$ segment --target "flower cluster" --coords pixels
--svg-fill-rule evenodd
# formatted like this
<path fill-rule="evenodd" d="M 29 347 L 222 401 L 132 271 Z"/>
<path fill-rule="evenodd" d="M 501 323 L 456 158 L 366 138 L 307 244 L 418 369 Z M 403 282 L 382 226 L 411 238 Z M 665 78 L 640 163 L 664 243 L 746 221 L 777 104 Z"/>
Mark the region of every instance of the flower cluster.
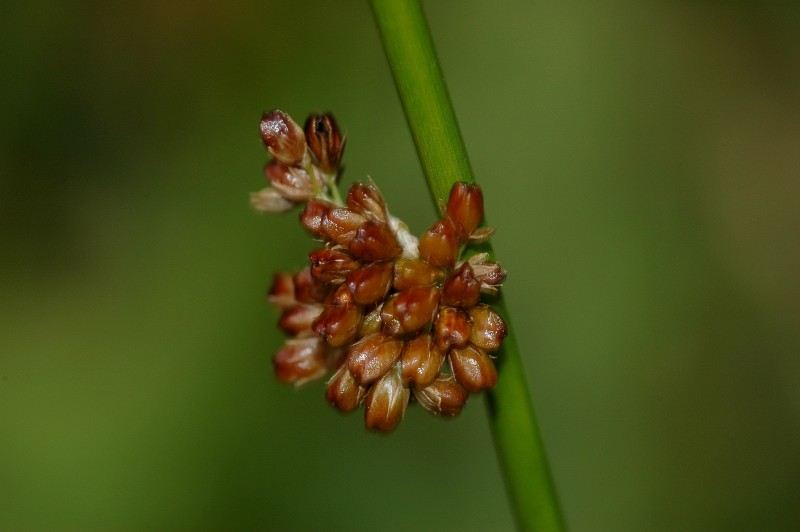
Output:
<path fill-rule="evenodd" d="M 507 331 L 501 316 L 481 300 L 481 294 L 495 294 L 507 272 L 481 252 L 462 260 L 461 254 L 468 243 L 485 241 L 493 230 L 479 227 L 483 214 L 483 197 L 479 186 L 456 182 L 451 190 L 444 216 L 418 239 L 409 233 L 407 226 L 389 213 L 384 199 L 373 183 L 354 183 L 342 201 L 336 188 L 344 142 L 332 115 L 310 115 L 303 129 L 281 110 L 265 114 L 261 122 L 262 139 L 273 158 L 264 171 L 271 186 L 251 196 L 253 207 L 266 213 L 286 210 L 298 203 L 306 203 L 300 217 L 301 225 L 325 245 L 309 254 L 309 265 L 295 274 L 277 273 L 268 297 L 282 312 L 278 325 L 291 337 L 273 358 L 277 379 L 298 385 L 334 372 L 327 383 L 326 399 L 340 411 L 351 411 L 365 403 L 365 426 L 387 432 L 397 427 L 411 398 L 431 412 L 451 417 L 460 412 L 470 394 L 495 386 L 497 374 L 491 355 L 499 349 Z"/>

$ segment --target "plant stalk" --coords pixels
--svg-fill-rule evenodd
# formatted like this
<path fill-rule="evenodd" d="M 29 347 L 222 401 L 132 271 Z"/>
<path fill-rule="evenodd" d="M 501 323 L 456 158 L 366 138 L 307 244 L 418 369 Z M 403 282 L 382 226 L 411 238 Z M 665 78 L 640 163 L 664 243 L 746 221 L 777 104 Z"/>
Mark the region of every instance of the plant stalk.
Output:
<path fill-rule="evenodd" d="M 370 0 L 371 5 L 383 45 L 434 203 L 440 212 L 455 181 L 475 182 L 473 173 L 419 0 Z M 504 317 L 509 333 L 498 356 L 498 381 L 496 387 L 486 394 L 490 424 L 500 464 L 517 524 L 520 529 L 541 532 L 562 532 L 564 525 L 530 396 L 519 349 L 507 310 L 501 296 L 497 302 L 497 308 Z"/>

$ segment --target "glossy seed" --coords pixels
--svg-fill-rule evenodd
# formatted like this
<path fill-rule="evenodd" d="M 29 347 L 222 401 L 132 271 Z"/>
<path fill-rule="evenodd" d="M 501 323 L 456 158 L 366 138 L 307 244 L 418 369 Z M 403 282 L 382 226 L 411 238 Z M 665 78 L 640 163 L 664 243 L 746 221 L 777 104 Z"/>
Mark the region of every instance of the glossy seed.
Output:
<path fill-rule="evenodd" d="M 276 354 L 273 359 L 273 364 L 276 377 L 283 382 L 294 384 L 298 386 L 306 382 L 322 377 L 327 372 L 324 348 L 319 337 L 312 337 L 296 340 L 287 340 L 284 345 Z"/>
<path fill-rule="evenodd" d="M 427 410 L 437 415 L 452 416 L 458 415 L 461 411 L 468 398 L 468 393 L 460 383 L 458 383 L 452 375 L 442 375 L 429 385 L 423 388 L 414 388 L 414 395 L 418 402 Z"/>
<path fill-rule="evenodd" d="M 406 343 L 401 354 L 401 362 L 403 383 L 411 382 L 418 387 L 425 387 L 432 383 L 438 376 L 444 357 L 443 353 L 437 348 L 430 334 L 425 333 L 418 336 Z"/>
<path fill-rule="evenodd" d="M 483 389 L 494 387 L 497 379 L 497 372 L 493 362 L 489 356 L 481 349 L 473 345 L 469 345 L 464 348 L 455 348 L 450 351 L 449 356 L 450 365 L 454 375 L 469 393 L 476 393 Z"/>
<path fill-rule="evenodd" d="M 400 254 L 402 250 L 395 237 L 387 225 L 368 221 L 358 228 L 355 236 L 349 244 L 348 249 L 355 257 L 366 262 L 373 262 L 391 259 Z"/>
<path fill-rule="evenodd" d="M 358 262 L 354 260 L 352 256 L 345 252 L 339 250 L 323 248 L 310 253 L 309 257 L 311 265 L 311 273 L 318 281 L 329 283 L 341 283 L 354 270 L 358 267 Z"/>
<path fill-rule="evenodd" d="M 448 216 L 454 223 L 458 236 L 459 242 L 464 243 L 475 230 L 480 223 L 484 215 L 483 200 L 483 196 L 480 187 L 477 185 L 468 184 L 464 182 L 457 182 L 452 186 L 446 210 Z"/>
<path fill-rule="evenodd" d="M 366 388 L 358 384 L 349 370 L 346 364 L 342 364 L 333 375 L 326 385 L 326 398 L 328 402 L 341 411 L 348 412 L 356 409 L 365 396 Z"/>
<path fill-rule="evenodd" d="M 452 267 L 455 261 L 458 250 L 458 238 L 452 223 L 445 219 L 439 221 L 426 231 L 420 239 L 418 247 L 421 259 L 435 266 L 448 268 Z"/>
<path fill-rule="evenodd" d="M 349 288 L 353 295 L 356 303 L 364 305 L 369 305 L 378 301 L 384 299 L 390 287 L 392 278 L 392 262 L 381 262 L 371 264 L 357 269 L 350 273 L 345 281 L 345 285 Z"/>
<path fill-rule="evenodd" d="M 470 342 L 483 349 L 490 352 L 495 351 L 500 348 L 501 344 L 507 333 L 505 324 L 501 316 L 489 306 L 481 304 L 469 310 L 469 314 L 473 323 L 470 334 Z"/>
<path fill-rule="evenodd" d="M 367 428 L 373 428 L 385 432 L 391 431 L 401 422 L 410 397 L 410 389 L 403 386 L 399 367 L 395 364 L 382 378 L 372 385 L 367 395 L 365 403 L 365 424 Z"/>
<path fill-rule="evenodd" d="M 330 345 L 334 347 L 344 346 L 353 340 L 359 331 L 362 314 L 362 308 L 357 305 L 339 305 L 326 308 L 312 323 L 312 330 L 319 335 Z"/>
<path fill-rule="evenodd" d="M 470 336 L 470 326 L 469 319 L 466 313 L 453 307 L 446 306 L 442 306 L 434 323 L 434 338 L 439 349 L 446 351 L 452 347 L 463 347 L 468 343 Z"/>
<path fill-rule="evenodd" d="M 416 331 L 432 321 L 438 304 L 440 292 L 436 287 L 417 287 L 394 294 L 384 303 L 381 316 L 385 328 L 391 335 L 400 335 Z"/>
<path fill-rule="evenodd" d="M 392 282 L 394 288 L 399 291 L 405 290 L 410 288 L 431 285 L 438 281 L 443 277 L 443 273 L 441 269 L 433 266 L 427 262 L 417 259 L 401 258 L 394 261 L 393 281 Z"/>
<path fill-rule="evenodd" d="M 380 378 L 394 365 L 401 353 L 403 346 L 403 342 L 392 337 L 380 333 L 376 333 L 363 338 L 351 346 L 347 352 L 347 363 L 350 370 L 357 382 L 364 386 L 368 385 Z"/>
<path fill-rule="evenodd" d="M 445 280 L 442 290 L 442 304 L 467 309 L 474 307 L 477 304 L 480 297 L 481 287 L 480 283 L 475 276 L 472 268 L 467 261 L 458 268 Z"/>

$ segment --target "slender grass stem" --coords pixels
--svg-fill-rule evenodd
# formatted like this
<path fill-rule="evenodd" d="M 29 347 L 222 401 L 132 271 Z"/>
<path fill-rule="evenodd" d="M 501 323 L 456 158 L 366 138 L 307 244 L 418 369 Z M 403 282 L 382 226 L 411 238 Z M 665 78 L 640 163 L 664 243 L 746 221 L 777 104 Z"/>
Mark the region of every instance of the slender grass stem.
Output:
<path fill-rule="evenodd" d="M 474 177 L 419 0 L 371 0 L 371 5 L 384 48 L 434 203 L 440 210 L 452 185 L 456 181 L 474 182 Z M 518 346 L 507 310 L 501 298 L 497 303 L 498 310 L 504 315 L 509 332 L 498 358 L 498 382 L 494 390 L 487 394 L 488 414 L 497 452 L 517 524 L 521 530 L 561 532 L 564 526 L 529 392 Z"/>

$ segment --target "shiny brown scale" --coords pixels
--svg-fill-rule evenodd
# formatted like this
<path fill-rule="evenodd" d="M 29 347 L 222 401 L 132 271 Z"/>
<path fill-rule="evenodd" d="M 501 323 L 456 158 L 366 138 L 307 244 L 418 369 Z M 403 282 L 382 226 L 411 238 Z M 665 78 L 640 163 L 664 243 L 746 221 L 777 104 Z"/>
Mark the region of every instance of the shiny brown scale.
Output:
<path fill-rule="evenodd" d="M 417 259 L 400 258 L 394 262 L 393 283 L 393 289 L 400 291 L 411 288 L 431 285 L 440 280 L 443 276 L 443 272 L 440 268 L 432 266 L 427 262 Z"/>
<path fill-rule="evenodd" d="M 359 384 L 366 386 L 383 376 L 395 363 L 400 356 L 403 348 L 403 342 L 387 335 L 378 333 L 364 337 L 349 348 L 347 352 L 347 363 L 351 373 Z"/>
<path fill-rule="evenodd" d="M 434 414 L 448 416 L 455 416 L 460 413 L 468 397 L 468 393 L 461 384 L 456 381 L 451 374 L 445 376 L 441 376 L 428 386 L 420 389 L 414 387 L 414 395 L 418 402 L 426 409 Z"/>
<path fill-rule="evenodd" d="M 443 351 L 447 351 L 450 347 L 463 347 L 468 343 L 470 336 L 470 324 L 468 316 L 462 311 L 453 307 L 442 306 L 434 323 L 434 335 L 437 347 Z"/>
<path fill-rule="evenodd" d="M 345 284 L 349 289 L 353 295 L 355 302 L 364 305 L 368 305 L 384 299 L 390 287 L 392 278 L 392 262 L 382 262 L 380 263 L 374 263 L 357 269 L 350 273 L 346 279 Z"/>
<path fill-rule="evenodd" d="M 497 373 L 493 362 L 489 356 L 481 349 L 473 345 L 469 345 L 464 348 L 455 348 L 450 351 L 449 356 L 450 365 L 454 375 L 469 393 L 476 393 L 483 389 L 494 387 L 497 379 Z"/>
<path fill-rule="evenodd" d="M 439 221 L 435 224 L 423 234 L 419 241 L 419 252 L 422 259 L 434 266 L 449 268 L 452 267 L 455 261 L 458 249 L 458 238 L 452 223 L 445 219 Z"/>
<path fill-rule="evenodd" d="M 416 331 L 432 321 L 439 301 L 439 290 L 434 287 L 418 287 L 394 294 L 384 304 L 381 316 L 385 328 L 391 335 L 400 335 Z"/>
<path fill-rule="evenodd" d="M 475 276 L 472 267 L 466 261 L 450 276 L 445 280 L 442 291 L 442 304 L 467 309 L 474 307 L 479 301 L 481 290 L 481 285 Z"/>
<path fill-rule="evenodd" d="M 359 330 L 363 312 L 361 307 L 357 305 L 337 305 L 325 309 L 314 321 L 312 325 L 312 330 L 324 339 L 328 345 L 335 347 L 344 346 L 353 340 L 356 336 Z"/>

